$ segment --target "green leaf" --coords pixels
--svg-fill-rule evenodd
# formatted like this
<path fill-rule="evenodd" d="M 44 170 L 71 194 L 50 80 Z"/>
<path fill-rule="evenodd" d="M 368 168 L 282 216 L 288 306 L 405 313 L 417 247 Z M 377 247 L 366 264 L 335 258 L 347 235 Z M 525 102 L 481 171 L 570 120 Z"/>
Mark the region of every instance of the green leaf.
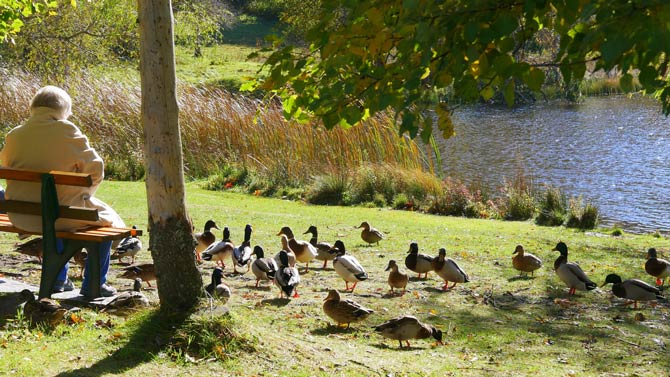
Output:
<path fill-rule="evenodd" d="M 436 108 L 438 128 L 442 133 L 442 136 L 447 139 L 455 135 L 454 127 L 451 116 L 451 112 L 447 104 L 441 101 Z"/>
<path fill-rule="evenodd" d="M 538 91 L 540 90 L 545 79 L 545 75 L 542 70 L 534 67 L 531 67 L 525 81 L 526 85 L 533 91 Z"/>
<path fill-rule="evenodd" d="M 640 71 L 638 78 L 641 84 L 645 89 L 649 91 L 653 90 L 656 86 L 657 78 L 659 75 L 656 69 L 650 66 L 644 66 Z"/>
<path fill-rule="evenodd" d="M 481 95 L 484 100 L 487 101 L 491 99 L 495 94 L 495 90 L 489 85 L 485 86 L 480 92 Z"/>
<path fill-rule="evenodd" d="M 515 83 L 514 79 L 511 79 L 505 86 L 503 90 L 503 96 L 508 106 L 511 107 L 514 105 L 515 97 Z"/>
<path fill-rule="evenodd" d="M 513 16 L 507 13 L 504 13 L 497 18 L 493 25 L 493 29 L 502 36 L 512 34 L 518 27 L 518 20 Z"/>
<path fill-rule="evenodd" d="M 629 73 L 625 73 L 627 74 L 622 75 L 619 81 L 621 88 L 624 92 L 631 92 L 634 90 L 633 81 L 633 77 Z"/>

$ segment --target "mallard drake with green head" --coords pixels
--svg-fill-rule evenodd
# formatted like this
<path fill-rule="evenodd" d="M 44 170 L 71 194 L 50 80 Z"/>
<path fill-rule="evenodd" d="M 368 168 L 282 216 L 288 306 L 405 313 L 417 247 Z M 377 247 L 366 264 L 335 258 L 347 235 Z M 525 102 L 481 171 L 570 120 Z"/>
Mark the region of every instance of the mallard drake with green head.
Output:
<path fill-rule="evenodd" d="M 51 326 L 54 326 L 64 321 L 67 310 L 63 308 L 54 300 L 47 298 L 43 298 L 36 300 L 33 293 L 26 289 L 21 292 L 21 296 L 26 300 L 23 310 L 24 315 L 33 325 L 40 324 L 47 324 Z"/>
<path fill-rule="evenodd" d="M 220 230 L 214 221 L 210 219 L 206 221 L 203 232 L 194 234 L 197 243 L 194 251 L 198 260 L 201 260 L 201 253 L 205 250 L 212 244 L 216 241 L 216 236 L 211 230 L 212 228 Z"/>
<path fill-rule="evenodd" d="M 582 269 L 577 264 L 568 262 L 568 250 L 567 245 L 563 242 L 559 242 L 552 251 L 560 251 L 560 256 L 554 261 L 554 269 L 559 278 L 569 287 L 569 295 L 574 295 L 576 290 L 586 291 L 596 289 L 597 285 L 589 279 Z"/>
<path fill-rule="evenodd" d="M 645 264 L 645 271 L 650 275 L 656 278 L 656 286 L 664 286 L 665 278 L 670 275 L 670 264 L 667 260 L 658 258 L 657 256 L 657 252 L 655 248 L 649 248 L 647 254 L 647 260 Z"/>
<path fill-rule="evenodd" d="M 276 272 L 279 268 L 275 259 L 271 258 L 264 258 L 264 251 L 262 247 L 258 245 L 256 245 L 253 250 L 253 254 L 257 257 L 251 265 L 251 269 L 256 278 L 256 288 L 261 280 L 265 280 L 269 281 L 274 280 Z"/>
<path fill-rule="evenodd" d="M 431 336 L 440 344 L 442 344 L 442 332 L 431 325 L 425 324 L 420 321 L 414 316 L 405 315 L 394 318 L 374 327 L 375 331 L 384 337 L 399 341 L 400 348 L 404 347 L 402 343 L 405 340 L 407 347 L 410 347 L 409 339 L 424 339 Z"/>
<path fill-rule="evenodd" d="M 615 274 L 608 274 L 602 286 L 612 283 L 612 293 L 616 296 L 628 300 L 632 300 L 635 309 L 637 309 L 637 301 L 646 301 L 665 300 L 659 289 L 637 279 L 629 279 L 622 281 L 621 277 Z"/>
<path fill-rule="evenodd" d="M 134 264 L 137 253 L 142 249 L 142 244 L 141 240 L 137 237 L 136 233 L 131 233 L 131 236 L 122 239 L 116 248 L 115 254 L 120 262 L 123 262 L 123 258 L 127 257 L 131 257 L 131 264 Z M 138 228 L 133 224 L 132 229 L 136 230 Z M 196 250 L 196 255 L 199 255 L 199 251 Z"/>
<path fill-rule="evenodd" d="M 225 264 L 224 260 L 230 258 L 233 264 L 237 263 L 236 262 L 233 256 L 233 252 L 235 247 L 233 243 L 229 241 L 229 231 L 227 232 L 228 228 L 224 226 L 224 238 L 220 241 L 212 244 L 208 247 L 202 253 L 202 259 L 206 261 L 214 261 L 223 268 L 225 268 Z M 228 241 L 226 236 L 226 232 L 228 236 Z"/>
<path fill-rule="evenodd" d="M 345 245 L 341 240 L 337 240 L 334 245 L 337 250 L 337 257 L 334 259 L 333 264 L 335 270 L 340 277 L 342 277 L 346 284 L 346 291 L 353 292 L 358 282 L 368 279 L 368 274 L 359 262 L 355 257 L 346 253 Z M 354 283 L 352 287 L 348 288 L 350 282 Z"/>
<path fill-rule="evenodd" d="M 363 221 L 357 228 L 363 228 L 361 233 L 361 237 L 365 242 L 369 244 L 376 243 L 377 245 L 380 240 L 384 239 L 384 234 L 380 231 L 371 226 L 367 221 Z"/>
<path fill-rule="evenodd" d="M 253 229 L 251 225 L 247 224 L 245 227 L 245 232 L 244 241 L 237 247 L 233 248 L 233 258 L 235 262 L 233 264 L 234 272 L 237 273 L 236 267 L 244 268 L 245 267 L 249 270 L 251 262 L 252 249 L 250 245 L 250 240 Z"/>
<path fill-rule="evenodd" d="M 157 279 L 153 263 L 146 263 L 144 264 L 132 265 L 124 268 L 122 273 L 119 277 L 133 280 L 139 277 L 143 281 L 147 283 L 149 287 L 152 287 L 150 281 Z"/>
<path fill-rule="evenodd" d="M 317 249 L 312 245 L 308 242 L 303 240 L 296 240 L 292 231 L 290 227 L 286 226 L 281 228 L 280 232 L 276 235 L 280 236 L 285 235 L 288 240 L 288 245 L 295 255 L 296 260 L 302 263 L 306 263 L 305 272 L 308 272 L 309 262 L 313 260 L 317 255 Z"/>
<path fill-rule="evenodd" d="M 346 324 L 346 327 L 349 328 L 350 323 L 362 321 L 372 314 L 373 310 L 366 308 L 351 300 L 341 299 L 339 292 L 331 289 L 324 300 L 323 309 L 326 314 L 337 323 L 337 327 Z"/>
<path fill-rule="evenodd" d="M 279 253 L 279 260 L 278 269 L 275 275 L 275 283 L 280 289 L 280 298 L 282 298 L 284 293 L 288 297 L 298 298 L 299 296 L 297 288 L 300 282 L 300 275 L 297 268 L 289 266 L 289 256 L 286 250 L 281 250 Z"/>
<path fill-rule="evenodd" d="M 211 282 L 205 288 L 208 294 L 214 297 L 220 299 L 224 304 L 228 301 L 232 294 L 232 290 L 227 284 L 223 283 L 223 271 L 221 267 L 216 267 L 213 271 L 211 277 Z"/>
<path fill-rule="evenodd" d="M 311 233 L 312 237 L 311 236 L 309 243 L 317 249 L 317 254 L 315 259 L 324 261 L 323 269 L 325 269 L 329 260 L 331 261 L 335 259 L 336 255 L 331 244 L 326 242 L 318 242 L 318 231 L 316 226 L 311 225 L 308 229 L 304 234 Z"/>
<path fill-rule="evenodd" d="M 444 281 L 444 285 L 441 290 L 446 290 L 454 288 L 457 283 L 464 283 L 469 282 L 469 277 L 460 267 L 455 261 L 450 258 L 446 258 L 446 248 L 440 248 L 438 256 L 433 259 L 432 264 L 433 269 Z M 450 288 L 448 285 L 449 281 L 454 282 Z"/>
<path fill-rule="evenodd" d="M 403 294 L 405 293 L 409 278 L 408 274 L 400 272 L 399 268 L 395 260 L 390 260 L 385 270 L 385 271 L 389 271 L 388 282 L 392 293 L 395 293 L 393 288 L 402 289 Z"/>
<path fill-rule="evenodd" d="M 524 249 L 522 245 L 517 245 L 513 254 L 512 263 L 514 268 L 519 271 L 523 274 L 529 274 L 533 275 L 534 271 L 542 267 L 542 263 L 541 259 L 530 253 L 525 253 Z"/>
<path fill-rule="evenodd" d="M 424 278 L 428 278 L 427 277 L 428 272 L 433 270 L 432 262 L 434 257 L 418 252 L 418 244 L 415 242 L 411 242 L 408 252 L 409 253 L 405 259 L 405 264 L 408 269 L 419 274 L 418 278 L 421 278 L 421 274 L 426 273 Z"/>

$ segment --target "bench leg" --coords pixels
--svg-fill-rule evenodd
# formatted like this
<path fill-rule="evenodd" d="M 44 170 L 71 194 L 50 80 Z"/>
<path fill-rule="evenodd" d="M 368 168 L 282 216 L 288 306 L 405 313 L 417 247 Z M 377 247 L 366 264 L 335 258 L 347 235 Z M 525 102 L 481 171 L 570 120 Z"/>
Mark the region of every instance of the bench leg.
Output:
<path fill-rule="evenodd" d="M 69 240 L 75 250 L 84 247 L 88 253 L 82 286 L 82 291 L 86 291 L 89 298 L 96 298 L 101 296 L 100 292 L 100 288 L 102 284 L 106 283 L 106 276 L 109 268 L 109 264 L 111 241 L 103 242 L 100 243 Z"/>
<path fill-rule="evenodd" d="M 64 242 L 64 248 L 60 253 L 47 242 L 43 242 L 43 258 L 39 295 L 38 293 L 39 298 L 50 298 L 54 285 L 59 274 L 66 264 L 78 249 L 67 248 L 67 242 Z"/>

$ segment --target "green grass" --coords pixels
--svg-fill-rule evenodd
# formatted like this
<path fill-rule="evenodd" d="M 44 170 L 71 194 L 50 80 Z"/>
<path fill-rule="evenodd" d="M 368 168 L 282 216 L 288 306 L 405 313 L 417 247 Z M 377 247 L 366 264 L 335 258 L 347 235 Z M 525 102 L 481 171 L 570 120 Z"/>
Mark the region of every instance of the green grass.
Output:
<path fill-rule="evenodd" d="M 204 191 L 194 183 L 188 185 L 187 206 L 198 231 L 209 217 L 231 229 L 233 241 L 241 241 L 244 224 L 253 224 L 252 243 L 262 245 L 271 256 L 281 248 L 276 233 L 287 224 L 299 235 L 312 223 L 318 226 L 321 240 L 332 242 L 341 238 L 370 274 L 370 280 L 358 284 L 355 293 L 343 295 L 376 311 L 371 317 L 347 330 L 334 328 L 320 307 L 329 288 L 344 289 L 344 283 L 330 267 L 323 271 L 316 262 L 302 278 L 299 299 L 278 300 L 278 290 L 265 284 L 256 290 L 252 274 L 234 275 L 226 268 L 226 281 L 234 291 L 228 304 L 235 333 L 249 342 L 251 351 L 233 351 L 229 359 L 178 356 L 168 345 L 184 329 L 200 329 L 189 320 L 169 321 L 150 310 L 124 317 L 109 313 L 83 311 L 84 324 L 61 326 L 49 334 L 7 327 L 0 334 L 0 371 L 14 371 L 18 375 L 145 375 L 289 375 L 293 376 L 368 375 L 528 375 L 540 373 L 545 376 L 621 374 L 626 375 L 664 375 L 668 369 L 667 353 L 658 345 L 670 343 L 669 308 L 667 304 L 635 310 L 624 307 L 608 291 L 580 293 L 569 302 L 562 301 L 568 291 L 550 269 L 558 253 L 550 251 L 560 239 L 570 247 L 570 260 L 578 262 L 594 282 L 601 284 L 608 273 L 615 272 L 623 277 L 654 281 L 642 271 L 646 248 L 654 246 L 664 255 L 670 250 L 669 239 L 645 235 L 610 236 L 607 232 L 581 232 L 561 227 L 547 228 L 528 222 L 508 222 L 427 215 L 414 212 L 331 206 L 318 206 L 233 193 Z M 400 297 L 388 297 L 387 273 L 383 271 L 389 259 L 396 259 L 406 272 L 403 261 L 410 241 L 417 241 L 422 252 L 435 255 L 443 246 L 470 276 L 472 282 L 458 285 L 450 292 L 439 291 L 442 283 L 432 272 L 427 280 L 411 279 L 408 293 Z M 382 340 L 369 327 L 399 314 L 411 314 L 442 329 L 446 335 L 446 347 L 433 346 L 430 341 L 414 341 L 410 350 L 399 350 L 396 342 Z M 104 182 L 98 195 L 118 209 L 127 222 L 146 229 L 146 207 L 143 183 Z M 3 265 L 0 271 L 24 274 L 24 279 L 35 283 L 40 275 L 28 258 L 10 251 L 15 239 L 4 233 L 0 239 L 2 261 L 20 261 L 12 268 Z M 511 267 L 511 255 L 518 243 L 545 261 L 534 278 L 520 279 Z M 387 234 L 379 246 L 364 246 L 355 227 L 365 219 Z M 112 264 L 111 283 L 123 289 L 130 287 L 130 281 L 116 279 L 118 265 Z M 202 264 L 203 279 L 208 280 L 214 264 Z M 96 320 L 111 321 L 113 328 L 94 326 Z M 149 261 L 149 252 L 142 251 L 140 261 Z M 213 317 L 206 308 L 200 315 Z M 155 291 L 146 291 L 156 301 Z M 641 313 L 645 321 L 634 320 Z"/>

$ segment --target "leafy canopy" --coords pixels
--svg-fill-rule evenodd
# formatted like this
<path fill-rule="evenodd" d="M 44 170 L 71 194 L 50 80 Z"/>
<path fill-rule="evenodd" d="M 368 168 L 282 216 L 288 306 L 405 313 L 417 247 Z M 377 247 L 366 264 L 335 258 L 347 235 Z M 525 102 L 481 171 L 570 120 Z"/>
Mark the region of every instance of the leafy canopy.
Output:
<path fill-rule="evenodd" d="M 545 83 L 545 69 L 558 68 L 567 84 L 583 79 L 587 68 L 610 70 L 617 67 L 621 73 L 620 82 L 623 90 L 632 90 L 634 74 L 646 92 L 654 95 L 662 101 L 664 114 L 670 113 L 670 85 L 667 74 L 670 45 L 670 3 L 666 0 L 410 0 L 338 0 L 319 2 L 319 19 L 304 33 L 309 48 L 297 48 L 278 40 L 263 69 L 269 74 L 245 85 L 242 89 L 267 91 L 269 97 L 280 95 L 286 115 L 303 121 L 315 115 L 329 128 L 336 126 L 349 127 L 379 111 L 394 109 L 401 133 L 407 132 L 413 137 L 420 133 L 424 139 L 430 138 L 434 117 L 426 115 L 429 108 L 435 110 L 438 128 L 448 137 L 453 134 L 450 106 L 441 94 L 447 90 L 460 101 L 488 100 L 499 91 L 510 106 L 515 102 L 515 94 L 521 86 L 538 92 Z M 546 61 L 529 59 L 525 51 L 539 35 L 548 31 L 560 39 L 559 51 Z"/>
<path fill-rule="evenodd" d="M 0 0 L 0 43 L 7 41 L 11 36 L 16 34 L 20 31 L 24 24 L 24 19 L 32 17 L 36 17 L 42 14 L 52 15 L 56 13 L 52 10 L 58 7 L 58 2 L 54 0 L 43 0 L 39 1 L 25 0 Z M 71 6 L 76 6 L 76 0 L 70 0 Z"/>

